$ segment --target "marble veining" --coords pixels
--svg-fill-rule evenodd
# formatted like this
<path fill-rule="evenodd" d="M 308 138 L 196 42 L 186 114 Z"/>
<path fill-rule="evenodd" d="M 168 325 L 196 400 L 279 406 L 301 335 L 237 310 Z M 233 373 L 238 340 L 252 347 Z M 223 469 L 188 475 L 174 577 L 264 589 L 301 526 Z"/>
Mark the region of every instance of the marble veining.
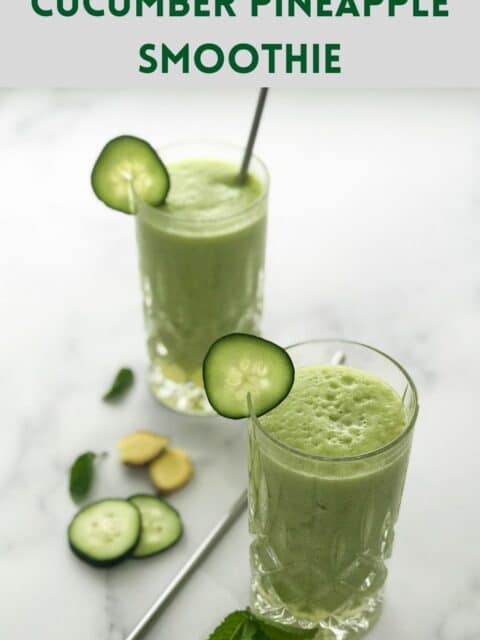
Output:
<path fill-rule="evenodd" d="M 28 640 L 39 635 L 50 640 L 122 640 L 246 483 L 246 426 L 213 418 L 185 418 L 159 408 L 144 386 L 146 357 L 133 222 L 129 217 L 105 209 L 90 193 L 89 172 L 102 143 L 119 133 L 132 132 L 159 144 L 197 138 L 242 142 L 253 105 L 254 91 L 215 92 L 76 92 L 42 91 L 0 93 L 0 165 L 2 180 L 0 251 L 0 378 L 2 397 L 2 439 L 0 453 L 0 637 Z M 394 355 L 409 369 L 419 388 L 421 408 L 388 581 L 384 614 L 370 640 L 480 640 L 480 464 L 478 381 L 480 306 L 480 191 L 480 92 L 277 92 L 271 96 L 258 148 L 272 175 L 264 325 L 266 335 L 285 344 L 316 337 L 350 337 L 373 344 Z M 132 561 L 109 571 L 95 571 L 77 561 L 66 547 L 65 528 L 75 509 L 66 492 L 67 468 L 77 454 L 89 449 L 110 453 L 99 462 L 93 498 L 149 490 L 145 475 L 119 466 L 114 448 L 115 439 L 135 428 L 150 428 L 166 434 L 191 453 L 197 469 L 193 483 L 171 498 L 185 518 L 186 536 L 173 550 L 149 562 Z M 204 640 L 223 614 L 246 604 L 248 595 L 248 535 L 243 517 L 146 636 L 160 640 Z M 116 369 L 127 363 L 139 377 L 131 396 L 120 406 L 108 407 L 99 400 Z"/>

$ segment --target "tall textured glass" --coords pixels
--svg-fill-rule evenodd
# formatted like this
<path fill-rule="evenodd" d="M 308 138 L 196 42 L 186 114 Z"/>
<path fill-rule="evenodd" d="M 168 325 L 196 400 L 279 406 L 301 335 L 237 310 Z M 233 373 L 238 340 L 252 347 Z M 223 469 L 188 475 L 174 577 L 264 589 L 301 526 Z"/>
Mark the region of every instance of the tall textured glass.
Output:
<path fill-rule="evenodd" d="M 160 153 L 171 174 L 172 188 L 163 207 L 153 208 L 140 201 L 137 206 L 137 237 L 150 367 L 150 386 L 157 399 L 178 411 L 195 414 L 209 413 L 210 409 L 202 386 L 202 363 L 209 346 L 222 335 L 233 332 L 258 333 L 262 309 L 263 282 L 269 176 L 265 167 L 256 157 L 251 160 L 249 180 L 242 188 L 235 183 L 244 150 L 233 146 L 212 144 L 183 144 L 164 148 Z"/>
<path fill-rule="evenodd" d="M 318 628 L 315 638 L 342 640 L 360 637 L 377 619 L 381 609 L 383 589 L 387 574 L 385 562 L 391 555 L 395 524 L 398 516 L 418 407 L 415 386 L 406 371 L 390 357 L 368 346 L 343 341 L 318 341 L 298 345 L 288 349 L 296 369 L 330 363 L 336 352 L 344 352 L 348 366 L 376 376 L 394 390 L 402 404 L 406 419 L 403 431 L 392 441 L 378 449 L 354 456 L 324 457 L 288 446 L 265 429 L 260 418 L 251 417 L 249 431 L 249 508 L 250 530 L 253 537 L 251 548 L 251 606 L 255 613 L 272 621 L 305 629 Z M 301 408 L 298 412 L 298 428 L 308 433 L 308 424 L 302 424 Z"/>

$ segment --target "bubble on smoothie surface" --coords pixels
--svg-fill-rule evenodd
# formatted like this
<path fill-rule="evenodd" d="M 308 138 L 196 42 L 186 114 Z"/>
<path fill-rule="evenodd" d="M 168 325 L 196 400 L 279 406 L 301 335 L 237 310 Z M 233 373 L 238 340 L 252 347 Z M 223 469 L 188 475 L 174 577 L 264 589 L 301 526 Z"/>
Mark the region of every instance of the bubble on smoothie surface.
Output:
<path fill-rule="evenodd" d="M 406 422 L 405 413 L 401 400 L 394 390 L 380 379 L 359 370 L 343 366 L 328 365 L 302 368 L 297 369 L 295 382 L 291 392 L 284 402 L 261 418 L 262 427 L 277 439 L 294 448 L 314 454 L 335 457 L 356 455 L 372 451 L 384 446 L 393 440 L 404 430 Z"/>

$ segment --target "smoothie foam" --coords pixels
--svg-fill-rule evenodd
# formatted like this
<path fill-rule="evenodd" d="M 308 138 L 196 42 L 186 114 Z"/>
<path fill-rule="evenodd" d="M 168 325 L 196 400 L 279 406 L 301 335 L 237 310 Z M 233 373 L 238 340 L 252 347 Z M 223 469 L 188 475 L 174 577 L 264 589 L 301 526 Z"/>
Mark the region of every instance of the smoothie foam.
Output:
<path fill-rule="evenodd" d="M 359 370 L 331 365 L 297 369 L 294 387 L 285 401 L 261 420 L 263 428 L 277 439 L 291 447 L 312 454 L 333 457 L 354 456 L 378 449 L 395 439 L 404 430 L 405 416 L 401 400 L 393 390 L 379 379 Z"/>
<path fill-rule="evenodd" d="M 228 162 L 205 159 L 191 159 L 169 164 L 169 171 L 171 182 L 171 188 L 166 202 L 162 207 L 163 212 L 184 220 L 216 221 L 231 217 L 235 212 L 244 210 L 254 203 L 262 194 L 263 187 L 253 175 L 248 175 L 245 184 L 240 187 L 236 183 L 238 168 Z"/>

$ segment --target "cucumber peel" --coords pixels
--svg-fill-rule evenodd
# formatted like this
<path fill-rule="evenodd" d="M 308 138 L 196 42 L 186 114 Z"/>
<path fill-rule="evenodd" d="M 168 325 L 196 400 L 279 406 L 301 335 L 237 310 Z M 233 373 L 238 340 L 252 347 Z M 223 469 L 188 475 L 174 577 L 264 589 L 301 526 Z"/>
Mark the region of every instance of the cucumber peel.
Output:
<path fill-rule="evenodd" d="M 293 386 L 295 374 L 294 366 L 290 357 L 284 349 L 272 342 L 249 334 L 234 333 L 225 336 L 216 341 L 210 348 L 203 363 L 203 375 L 206 394 L 210 403 L 217 413 L 230 419 L 241 419 L 250 415 L 247 396 L 250 395 L 256 416 L 260 416 L 270 411 L 284 400 Z"/>
<path fill-rule="evenodd" d="M 165 501 L 152 495 L 138 494 L 127 499 L 135 505 L 141 514 L 142 526 L 142 531 L 138 542 L 132 554 L 134 558 L 143 558 L 150 557 L 164 551 L 177 543 L 183 533 L 183 525 L 179 514 L 172 506 Z"/>
<path fill-rule="evenodd" d="M 141 529 L 141 514 L 135 505 L 125 500 L 117 499 L 107 499 L 93 503 L 82 509 L 73 517 L 68 529 L 68 541 L 73 552 L 81 559 L 91 565 L 98 567 L 109 567 L 118 563 L 131 554 L 140 539 Z"/>
<path fill-rule="evenodd" d="M 159 206 L 166 200 L 170 187 L 170 179 L 167 169 L 157 153 L 149 143 L 139 138 L 127 135 L 123 135 L 114 139 L 107 143 L 101 152 L 94 166 L 91 176 L 91 184 L 96 196 L 110 208 L 129 214 L 135 214 L 136 210 L 136 196 L 151 206 Z"/>

